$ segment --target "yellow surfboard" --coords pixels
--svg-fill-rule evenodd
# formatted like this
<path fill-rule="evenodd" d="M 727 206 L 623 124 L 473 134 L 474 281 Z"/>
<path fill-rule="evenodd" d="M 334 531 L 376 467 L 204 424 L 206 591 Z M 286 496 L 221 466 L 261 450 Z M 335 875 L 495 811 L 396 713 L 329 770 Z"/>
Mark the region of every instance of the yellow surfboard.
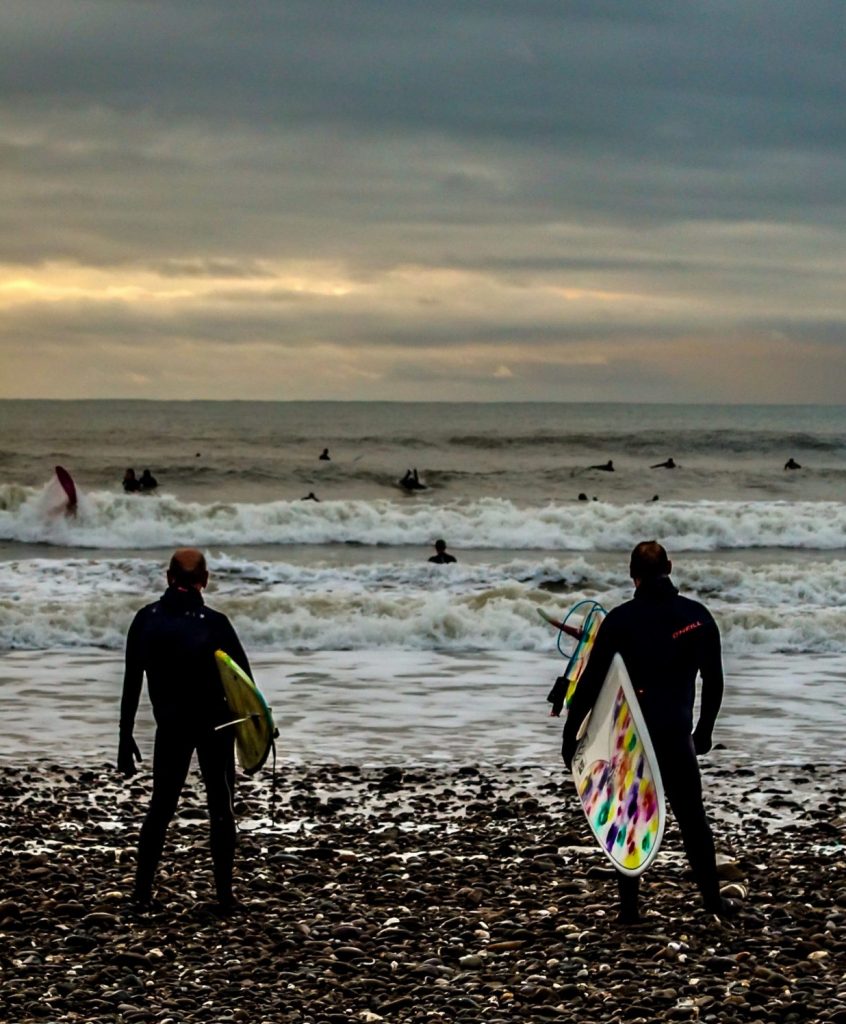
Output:
<path fill-rule="evenodd" d="M 271 711 L 258 687 L 230 656 L 221 650 L 216 650 L 215 658 L 229 708 L 232 713 L 232 720 L 218 727 L 219 729 L 231 727 L 234 731 L 238 761 L 246 775 L 252 775 L 264 765 L 273 746 L 274 738 L 277 734 Z"/>

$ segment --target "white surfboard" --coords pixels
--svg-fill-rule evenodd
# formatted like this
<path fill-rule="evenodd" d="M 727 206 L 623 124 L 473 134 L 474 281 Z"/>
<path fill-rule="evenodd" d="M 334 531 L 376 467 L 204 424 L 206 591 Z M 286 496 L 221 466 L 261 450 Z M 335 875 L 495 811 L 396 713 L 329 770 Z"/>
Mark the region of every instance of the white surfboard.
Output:
<path fill-rule="evenodd" d="M 647 869 L 658 852 L 665 828 L 666 812 L 663 785 L 655 753 L 631 682 L 622 657 L 617 653 L 612 662 L 591 713 L 582 725 L 572 767 L 578 793 L 590 827 L 602 850 L 618 870 L 635 878 Z"/>

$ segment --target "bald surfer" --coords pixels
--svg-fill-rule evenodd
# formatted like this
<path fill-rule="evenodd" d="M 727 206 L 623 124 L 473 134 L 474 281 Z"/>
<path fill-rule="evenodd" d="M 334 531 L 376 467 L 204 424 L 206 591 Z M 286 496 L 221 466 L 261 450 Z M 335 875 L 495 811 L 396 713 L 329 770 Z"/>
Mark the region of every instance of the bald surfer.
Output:
<path fill-rule="evenodd" d="M 702 785 L 696 756 L 711 751 L 713 730 L 721 704 L 724 686 L 719 629 L 709 611 L 702 604 L 681 596 L 671 579 L 672 564 L 664 547 L 655 541 L 643 541 L 631 553 L 629 571 L 635 587 L 634 598 L 609 612 L 599 629 L 592 653 L 573 697 L 563 734 L 562 757 L 569 770 L 576 752 L 578 730 L 596 700 L 615 653 L 621 654 L 635 689 L 659 764 L 666 796 L 681 831 L 685 850 L 707 911 L 722 917 L 734 916 L 736 906 L 721 896 L 716 866 L 714 842 L 702 800 Z M 621 923 L 638 922 L 639 879 L 618 873 Z M 695 729 L 693 721 L 697 674 L 701 674 L 701 707 Z"/>
<path fill-rule="evenodd" d="M 173 553 L 167 572 L 167 589 L 159 600 L 141 609 L 134 617 L 127 636 L 117 767 L 126 778 L 133 776 L 141 754 L 132 734 L 145 673 L 156 727 L 153 761 L 153 787 L 149 807 L 140 832 L 132 903 L 137 910 L 144 911 L 151 907 L 154 877 L 163 847 L 167 828 L 174 813 L 195 750 L 206 791 L 210 828 L 210 841 L 217 901 L 212 910 L 225 915 L 238 907 L 231 886 L 236 834 L 233 806 L 234 772 L 234 735 L 231 729 L 215 730 L 231 718 L 216 665 L 215 650 L 223 650 L 251 677 L 249 662 L 236 633 L 226 616 L 204 605 L 202 594 L 209 576 L 204 555 L 195 548 L 182 548 Z"/>

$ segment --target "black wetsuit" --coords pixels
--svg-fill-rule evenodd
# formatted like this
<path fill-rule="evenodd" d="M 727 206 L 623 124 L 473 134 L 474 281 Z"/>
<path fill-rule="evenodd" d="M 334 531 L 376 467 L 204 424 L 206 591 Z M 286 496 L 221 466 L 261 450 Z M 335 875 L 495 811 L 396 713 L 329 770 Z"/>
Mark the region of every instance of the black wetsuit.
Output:
<path fill-rule="evenodd" d="M 667 799 L 679 825 L 685 849 L 707 908 L 719 908 L 720 899 L 713 839 L 702 802 L 702 787 L 694 744 L 707 749 L 723 696 L 723 676 L 719 630 L 712 616 L 701 603 L 680 596 L 667 576 L 640 582 L 633 599 L 612 610 L 601 625 L 587 666 L 576 690 L 564 728 L 562 754 L 568 765 L 572 759 L 578 728 L 595 701 L 614 654 L 620 652 L 634 685 L 658 760 Z M 638 880 L 618 873 L 623 914 L 633 917 L 637 911 Z M 701 713 L 695 732 L 692 725 L 697 673 L 702 676 Z"/>
<path fill-rule="evenodd" d="M 235 826 L 232 799 L 234 780 L 234 737 L 231 729 L 216 732 L 213 728 L 231 718 L 214 658 L 215 651 L 222 648 L 250 675 L 249 662 L 227 616 L 206 607 L 199 589 L 170 587 L 160 600 L 141 609 L 134 618 L 127 637 L 126 662 L 121 709 L 121 735 L 131 735 L 145 672 L 150 700 L 157 725 L 153 767 L 153 792 L 139 840 L 135 897 L 140 903 L 149 900 L 154 875 L 162 851 L 167 827 L 175 811 L 195 749 L 207 793 L 212 858 L 218 900 L 231 901 L 231 884 L 235 842 Z"/>
<path fill-rule="evenodd" d="M 443 564 L 456 563 L 457 559 L 449 553 L 442 552 L 428 558 L 429 563 Z"/>

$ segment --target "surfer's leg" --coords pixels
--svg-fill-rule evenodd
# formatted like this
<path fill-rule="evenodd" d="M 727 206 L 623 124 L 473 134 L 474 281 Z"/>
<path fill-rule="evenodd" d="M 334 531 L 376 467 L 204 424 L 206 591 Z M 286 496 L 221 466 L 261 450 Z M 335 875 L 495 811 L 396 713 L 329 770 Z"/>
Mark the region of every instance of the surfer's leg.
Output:
<path fill-rule="evenodd" d="M 213 863 L 215 885 L 218 901 L 223 908 L 233 904 L 232 881 L 236 833 L 233 803 L 234 795 L 234 738 L 231 730 L 221 730 L 202 740 L 198 745 L 198 758 L 206 789 L 210 828 L 210 844 Z"/>
<path fill-rule="evenodd" d="M 680 829 L 686 853 L 706 908 L 714 910 L 721 905 L 714 841 L 703 804 L 701 778 L 692 740 L 684 736 L 680 741 L 669 744 L 662 743 L 660 751 L 656 748 L 666 796 Z"/>
<path fill-rule="evenodd" d="M 620 922 L 626 924 L 634 924 L 640 920 L 639 907 L 639 877 L 632 877 L 617 871 L 616 875 L 617 879 L 620 906 L 619 917 Z"/>
<path fill-rule="evenodd" d="M 140 904 L 148 903 L 151 897 L 153 880 L 163 849 L 167 827 L 176 809 L 177 803 L 187 775 L 194 745 L 182 735 L 169 730 L 156 729 L 153 766 L 153 787 L 150 804 L 140 834 L 137 858 L 134 900 Z"/>

